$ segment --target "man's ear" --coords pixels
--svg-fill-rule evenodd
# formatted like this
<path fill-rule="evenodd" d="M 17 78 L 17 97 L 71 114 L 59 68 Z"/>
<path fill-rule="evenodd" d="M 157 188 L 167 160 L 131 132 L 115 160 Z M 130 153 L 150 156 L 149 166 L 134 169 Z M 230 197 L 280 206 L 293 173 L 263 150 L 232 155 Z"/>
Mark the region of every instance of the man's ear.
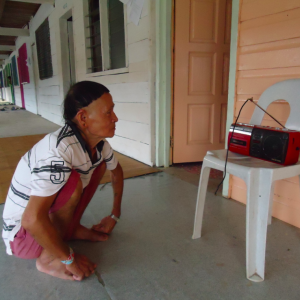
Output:
<path fill-rule="evenodd" d="M 80 127 L 84 128 L 86 127 L 86 123 L 87 113 L 84 109 L 80 109 L 77 113 L 75 117 L 76 122 Z"/>

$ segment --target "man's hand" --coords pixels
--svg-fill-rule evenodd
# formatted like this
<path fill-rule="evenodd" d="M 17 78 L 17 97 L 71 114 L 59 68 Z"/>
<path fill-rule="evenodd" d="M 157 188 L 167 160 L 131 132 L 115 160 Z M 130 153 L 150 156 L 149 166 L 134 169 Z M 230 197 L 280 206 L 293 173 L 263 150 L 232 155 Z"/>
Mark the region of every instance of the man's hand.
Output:
<path fill-rule="evenodd" d="M 79 254 L 75 254 L 75 256 L 74 260 L 72 264 L 66 265 L 66 269 L 72 274 L 74 279 L 80 281 L 86 277 L 88 277 L 95 272 L 96 264 L 92 263 L 86 256 Z"/>
<path fill-rule="evenodd" d="M 113 170 L 111 170 L 111 180 L 113 188 L 114 194 L 114 201 L 112 210 L 112 214 L 119 218 L 121 214 L 121 205 L 123 190 L 124 181 L 122 168 L 119 163 L 118 163 L 117 167 Z M 110 216 L 106 216 L 108 217 L 103 218 L 99 224 L 93 226 L 92 229 L 98 232 L 104 233 L 106 234 L 110 234 L 114 228 L 116 224 L 116 221 Z"/>
<path fill-rule="evenodd" d="M 99 224 L 93 226 L 92 229 L 96 231 L 108 234 L 110 234 L 114 228 L 116 224 L 116 221 L 112 218 L 110 216 L 106 216 L 108 217 L 103 218 Z"/>

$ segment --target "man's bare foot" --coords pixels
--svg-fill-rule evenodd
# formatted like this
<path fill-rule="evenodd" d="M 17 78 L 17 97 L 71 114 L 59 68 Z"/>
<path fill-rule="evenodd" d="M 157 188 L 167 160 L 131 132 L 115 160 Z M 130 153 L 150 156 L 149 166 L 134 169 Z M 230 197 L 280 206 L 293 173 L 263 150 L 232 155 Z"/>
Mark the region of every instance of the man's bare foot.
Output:
<path fill-rule="evenodd" d="M 79 224 L 75 229 L 72 236 L 71 235 L 71 239 L 76 239 L 92 241 L 92 242 L 105 241 L 108 239 L 108 235 L 103 233 L 101 233 L 91 229 L 89 229 Z"/>
<path fill-rule="evenodd" d="M 74 280 L 73 275 L 67 270 L 65 265 L 61 263 L 61 261 L 50 256 L 44 255 L 46 254 L 42 252 L 41 256 L 36 260 L 36 266 L 39 271 L 50 275 L 56 277 L 63 279 L 70 280 Z"/>
<path fill-rule="evenodd" d="M 97 265 L 90 261 L 86 256 L 76 253 L 73 263 L 66 265 L 61 262 L 58 258 L 55 258 L 51 255 L 44 249 L 39 257 L 36 262 L 36 266 L 39 271 L 50 275 L 59 278 L 69 280 L 77 280 L 81 281 L 86 277 L 88 277 L 94 273 Z"/>

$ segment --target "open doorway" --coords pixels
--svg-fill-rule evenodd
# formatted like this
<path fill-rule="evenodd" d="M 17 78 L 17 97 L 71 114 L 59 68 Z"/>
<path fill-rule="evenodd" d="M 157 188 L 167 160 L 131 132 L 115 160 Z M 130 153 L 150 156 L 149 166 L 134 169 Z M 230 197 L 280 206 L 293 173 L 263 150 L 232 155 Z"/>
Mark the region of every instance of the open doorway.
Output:
<path fill-rule="evenodd" d="M 61 63 L 62 67 L 63 87 L 63 95 L 65 96 L 71 85 L 73 85 L 76 81 L 76 77 L 74 47 L 73 21 L 72 15 L 72 11 L 70 9 L 65 15 L 60 18 L 60 30 L 61 52 Z"/>
<path fill-rule="evenodd" d="M 26 84 L 30 83 L 29 70 L 27 64 L 27 57 L 28 59 L 27 52 L 27 46 L 25 42 L 19 49 L 18 52 L 18 58 L 17 58 L 19 74 L 20 88 L 21 95 L 22 107 L 25 108 L 25 103 L 24 88 L 24 84 Z"/>
<path fill-rule="evenodd" d="M 73 85 L 76 81 L 75 65 L 74 46 L 73 24 L 73 22 L 72 17 L 70 17 L 67 21 L 67 27 L 68 41 L 68 45 L 69 63 L 70 81 L 70 85 Z"/>

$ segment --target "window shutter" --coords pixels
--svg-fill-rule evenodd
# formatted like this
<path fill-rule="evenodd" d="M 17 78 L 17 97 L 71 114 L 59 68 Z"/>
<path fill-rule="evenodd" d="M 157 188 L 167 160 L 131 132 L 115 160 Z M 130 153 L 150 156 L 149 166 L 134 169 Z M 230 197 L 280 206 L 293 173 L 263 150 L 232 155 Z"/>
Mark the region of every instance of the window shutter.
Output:
<path fill-rule="evenodd" d="M 50 31 L 48 17 L 39 27 L 35 32 L 36 38 L 37 54 L 38 58 L 39 76 L 41 80 L 50 78 L 53 76 L 52 59 L 51 52 L 50 35 Z"/>
<path fill-rule="evenodd" d="M 5 67 L 5 86 L 8 87 L 9 87 L 9 81 L 8 77 L 11 76 L 10 64 L 7 64 Z"/>
<path fill-rule="evenodd" d="M 89 3 L 89 14 L 86 16 L 89 17 L 89 20 L 90 36 L 88 37 L 90 40 L 90 44 L 89 48 L 91 52 L 91 72 L 99 72 L 103 70 L 102 61 L 101 41 L 100 22 L 99 0 L 90 0 Z"/>
<path fill-rule="evenodd" d="M 14 55 L 12 58 L 12 70 L 13 80 L 14 86 L 18 86 L 19 85 L 18 72 L 16 58 Z"/>
<path fill-rule="evenodd" d="M 108 3 L 109 30 L 110 48 L 111 69 L 117 69 L 126 67 L 125 44 L 125 40 L 124 17 L 124 10 L 123 3 L 118 0 L 109 0 Z"/>
<path fill-rule="evenodd" d="M 3 88 L 4 87 L 3 82 L 3 73 L 4 72 L 0 71 L 0 80 L 1 88 Z"/>
<path fill-rule="evenodd" d="M 3 87 L 7 87 L 6 77 L 6 73 L 5 68 L 4 66 L 3 73 Z"/>

